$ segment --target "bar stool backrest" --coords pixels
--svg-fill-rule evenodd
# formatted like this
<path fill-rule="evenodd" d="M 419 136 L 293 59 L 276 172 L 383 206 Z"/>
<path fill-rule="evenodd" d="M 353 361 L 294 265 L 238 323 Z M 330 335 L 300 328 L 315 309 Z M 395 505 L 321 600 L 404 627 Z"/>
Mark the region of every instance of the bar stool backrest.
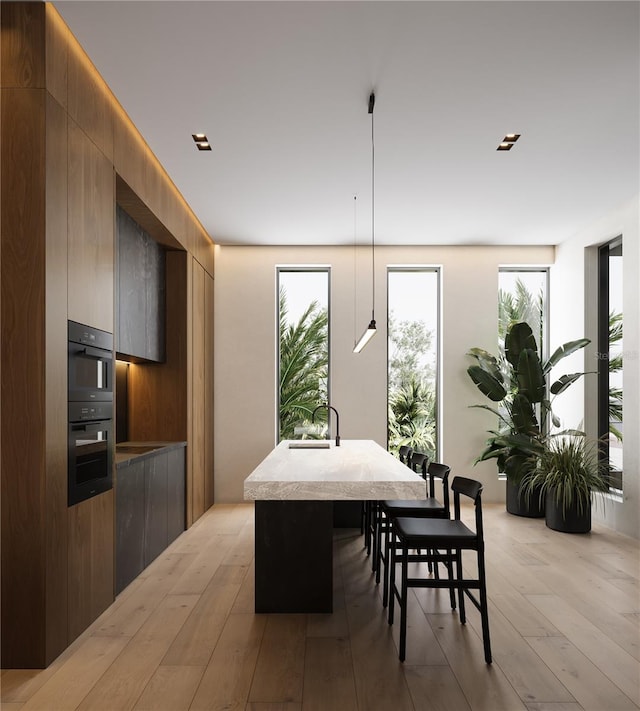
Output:
<path fill-rule="evenodd" d="M 448 479 L 450 472 L 450 467 L 444 463 L 431 462 L 428 466 L 428 493 L 429 497 L 435 498 L 435 477 L 442 479 L 443 499 L 443 503 L 448 519 L 450 510 L 449 493 L 449 486 Z"/>
<path fill-rule="evenodd" d="M 451 486 L 454 496 L 454 515 L 456 520 L 460 520 L 460 496 L 464 495 L 474 500 L 476 525 L 476 534 L 479 542 L 482 543 L 483 539 L 482 509 L 481 504 L 481 494 L 483 490 L 482 484 L 475 480 L 459 476 L 455 476 Z"/>
<path fill-rule="evenodd" d="M 411 466 L 411 457 L 413 453 L 413 449 L 409 446 L 404 445 L 399 448 L 399 457 L 400 461 L 408 466 Z"/>
<path fill-rule="evenodd" d="M 428 458 L 426 454 L 421 453 L 417 452 L 413 452 L 410 458 L 410 466 L 413 471 L 419 473 L 422 477 L 426 479 L 427 474 Z"/>

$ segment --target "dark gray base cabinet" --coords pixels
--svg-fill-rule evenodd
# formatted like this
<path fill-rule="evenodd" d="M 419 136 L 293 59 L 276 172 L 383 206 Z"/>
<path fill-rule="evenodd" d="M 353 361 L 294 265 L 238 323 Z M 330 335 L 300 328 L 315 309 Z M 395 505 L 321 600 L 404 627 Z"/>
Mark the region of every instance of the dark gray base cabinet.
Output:
<path fill-rule="evenodd" d="M 136 577 L 185 530 L 185 449 L 180 447 L 118 468 L 116 487 L 116 594 L 120 592 Z"/>

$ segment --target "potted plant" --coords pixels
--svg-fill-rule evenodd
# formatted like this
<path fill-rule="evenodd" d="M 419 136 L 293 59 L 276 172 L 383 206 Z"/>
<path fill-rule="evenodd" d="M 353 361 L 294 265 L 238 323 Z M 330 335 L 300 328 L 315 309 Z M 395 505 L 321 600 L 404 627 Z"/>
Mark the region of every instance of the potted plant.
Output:
<path fill-rule="evenodd" d="M 496 357 L 481 348 L 471 348 L 467 354 L 476 360 L 466 371 L 479 390 L 498 406 L 480 405 L 471 406 L 488 410 L 498 417 L 498 430 L 490 430 L 485 448 L 474 463 L 495 458 L 500 472 L 505 474 L 507 481 L 507 512 L 517 515 L 539 517 L 544 516 L 544 509 L 538 506 L 539 497 L 523 497 L 520 485 L 525 474 L 535 469 L 537 459 L 545 452 L 550 422 L 555 427 L 561 426 L 559 420 L 553 413 L 551 396 L 558 396 L 585 373 L 564 374 L 548 387 L 547 378 L 552 368 L 565 357 L 587 345 L 590 341 L 585 338 L 566 343 L 558 348 L 545 363 L 541 362 L 536 341 L 527 322 L 516 322 L 506 332 L 504 356 Z"/>
<path fill-rule="evenodd" d="M 588 533 L 591 529 L 592 494 L 602 494 L 609 489 L 610 464 L 600 457 L 596 444 L 587 440 L 583 433 L 568 436 L 553 436 L 536 463 L 536 467 L 525 475 L 522 481 L 522 488 L 526 498 L 537 497 L 545 503 L 545 519 L 547 527 L 557 531 L 572 533 Z"/>

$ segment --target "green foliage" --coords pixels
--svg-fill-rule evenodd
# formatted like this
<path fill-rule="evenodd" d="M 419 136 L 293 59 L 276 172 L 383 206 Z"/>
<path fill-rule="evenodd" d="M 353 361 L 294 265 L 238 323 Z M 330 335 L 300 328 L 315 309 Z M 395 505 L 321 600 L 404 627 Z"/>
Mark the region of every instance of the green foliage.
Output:
<path fill-rule="evenodd" d="M 407 445 L 420 452 L 427 454 L 430 459 L 435 458 L 436 443 L 435 420 L 435 395 L 432 388 L 415 376 L 409 378 L 404 384 L 390 394 L 388 419 L 389 423 L 389 450 L 396 453 L 400 446 Z"/>
<path fill-rule="evenodd" d="M 541 362 L 531 327 L 527 323 L 519 322 L 511 325 L 505 335 L 505 355 L 501 369 L 506 372 L 505 376 L 496 373 L 499 360 L 482 349 L 473 348 L 466 353 L 477 361 L 467 369 L 468 375 L 484 395 L 500 405 L 495 409 L 481 406 L 494 412 L 499 416 L 499 430 L 490 432 L 485 447 L 475 462 L 496 459 L 499 470 L 505 473 L 507 477 L 517 482 L 535 467 L 537 459 L 546 451 L 548 436 L 548 421 L 550 417 L 554 426 L 559 426 L 559 421 L 552 412 L 552 402 L 546 397 L 547 385 L 546 376 L 553 366 L 563 358 L 589 343 L 588 339 L 570 342 L 558 348 L 546 363 Z M 582 373 L 561 376 L 550 388 L 554 398 L 584 374 Z"/>
<path fill-rule="evenodd" d="M 624 439 L 616 424 L 622 422 L 623 418 L 623 392 L 621 388 L 609 387 L 609 402 L 608 406 L 609 414 L 609 432 L 614 435 L 620 443 Z M 623 313 L 611 311 L 609 315 L 609 346 L 620 343 L 623 338 Z M 621 353 L 609 359 L 609 373 L 620 372 L 623 368 L 623 357 Z"/>
<path fill-rule="evenodd" d="M 507 333 L 514 323 L 526 322 L 530 327 L 535 339 L 542 345 L 543 333 L 543 294 L 542 289 L 535 295 L 530 292 L 519 277 L 515 285 L 515 295 L 500 289 L 498 295 L 498 334 L 500 343 L 504 344 Z"/>
<path fill-rule="evenodd" d="M 525 496 L 532 496 L 537 489 L 542 502 L 548 491 L 552 494 L 557 505 L 562 508 L 563 518 L 567 517 L 565 513 L 575 505 L 579 513 L 583 513 L 590 504 L 592 492 L 601 493 L 609 491 L 609 481 L 610 465 L 600 459 L 596 443 L 589 441 L 581 433 L 570 436 L 552 437 L 537 459 L 535 468 L 528 472 L 522 480 L 522 490 Z"/>
<path fill-rule="evenodd" d="M 431 349 L 433 334 L 422 321 L 397 321 L 391 313 L 388 326 L 389 339 L 392 345 L 389 356 L 389 390 L 393 391 L 414 378 L 418 378 L 426 382 L 433 378 L 433 369 L 422 362 L 424 355 Z"/>
<path fill-rule="evenodd" d="M 315 301 L 309 305 L 297 323 L 287 325 L 287 303 L 285 290 L 281 288 L 279 296 L 280 317 L 279 322 L 280 354 L 279 411 L 280 439 L 294 439 L 294 427 L 307 426 L 311 424 L 311 415 L 316 406 L 326 399 L 326 394 L 322 390 L 322 384 L 326 381 L 328 370 L 328 340 L 327 335 L 328 317 L 326 309 L 321 309 Z M 320 410 L 315 417 L 318 422 L 326 422 L 327 410 Z"/>
<path fill-rule="evenodd" d="M 389 319 L 389 339 L 391 344 L 389 359 L 389 392 L 388 437 L 390 451 L 396 453 L 400 446 L 407 445 L 434 458 L 436 449 L 436 427 L 435 388 L 433 382 L 434 372 L 432 366 L 425 362 L 425 356 L 432 348 L 433 334 L 422 321 L 398 321 L 391 315 Z"/>

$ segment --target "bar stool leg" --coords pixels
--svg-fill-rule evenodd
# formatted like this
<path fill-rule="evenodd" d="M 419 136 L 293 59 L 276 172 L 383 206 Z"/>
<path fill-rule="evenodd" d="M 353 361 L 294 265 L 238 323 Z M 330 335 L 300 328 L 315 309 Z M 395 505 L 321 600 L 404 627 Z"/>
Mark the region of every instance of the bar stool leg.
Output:
<path fill-rule="evenodd" d="M 399 603 L 401 616 L 400 625 L 399 654 L 400 661 L 404 661 L 406 653 L 406 635 L 407 617 L 408 595 L 408 587 L 407 583 L 408 573 L 408 548 L 404 543 L 402 547 L 401 574 L 401 589 L 399 599 Z"/>

